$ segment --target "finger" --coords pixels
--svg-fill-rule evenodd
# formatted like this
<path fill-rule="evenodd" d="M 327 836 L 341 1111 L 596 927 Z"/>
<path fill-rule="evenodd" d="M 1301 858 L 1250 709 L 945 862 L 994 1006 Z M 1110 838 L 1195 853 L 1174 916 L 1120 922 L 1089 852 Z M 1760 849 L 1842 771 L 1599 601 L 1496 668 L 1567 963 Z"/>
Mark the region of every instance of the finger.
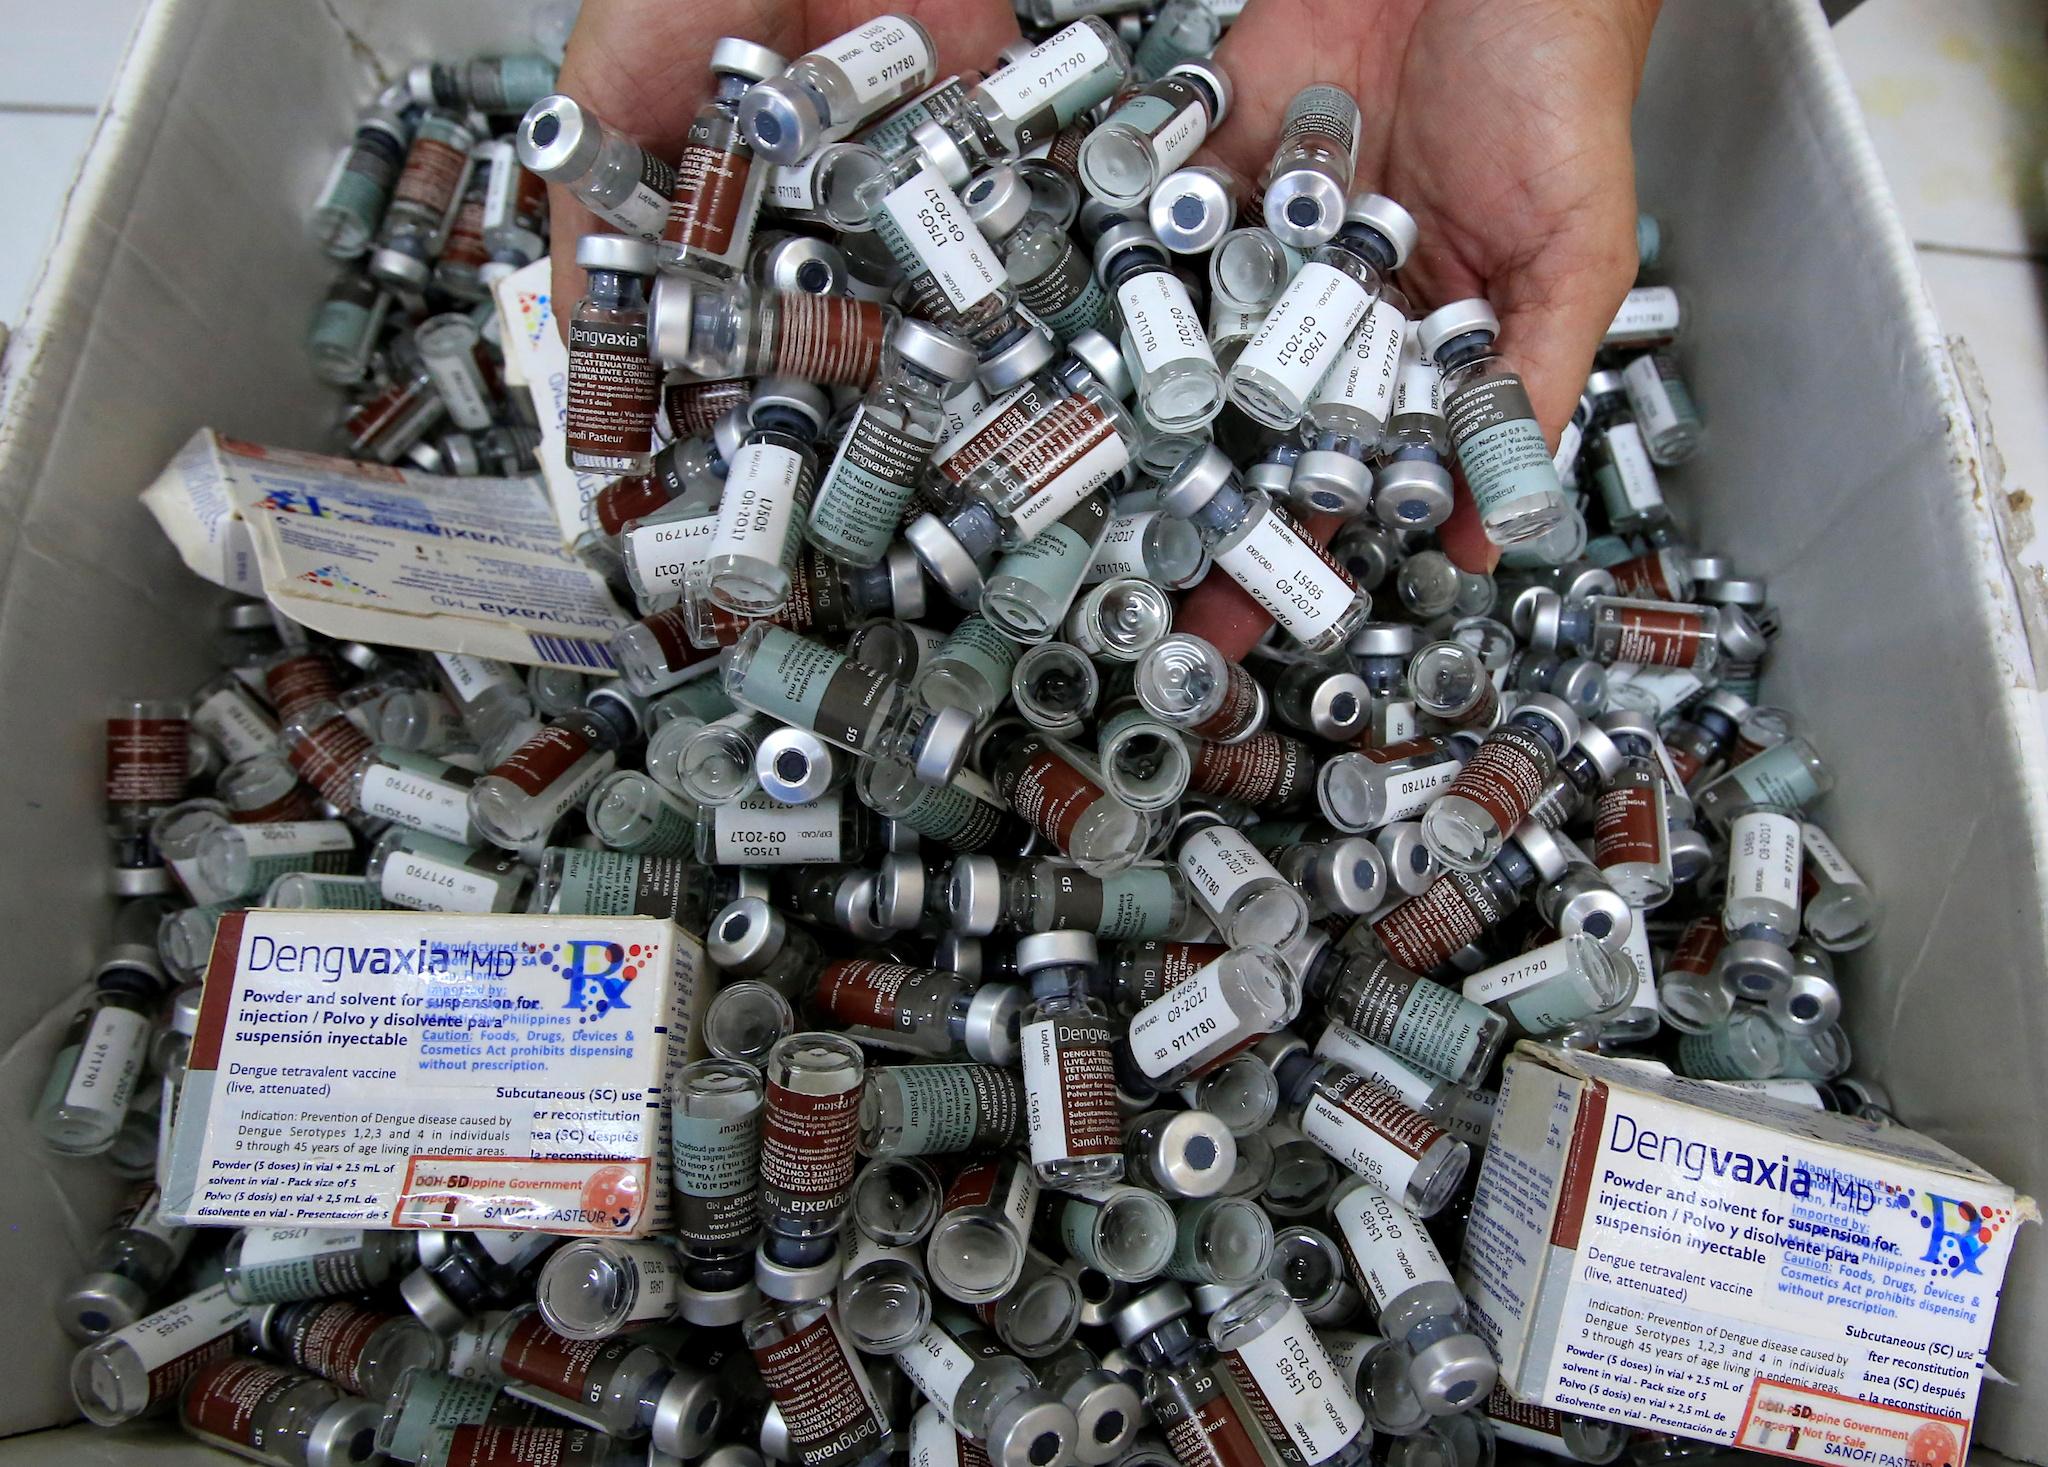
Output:
<path fill-rule="evenodd" d="M 1462 475 L 1455 475 L 1454 507 L 1451 515 L 1438 529 L 1439 544 L 1448 558 L 1460 569 L 1470 574 L 1487 574 L 1494 569 L 1500 559 L 1501 549 L 1486 536 L 1475 501 Z"/>

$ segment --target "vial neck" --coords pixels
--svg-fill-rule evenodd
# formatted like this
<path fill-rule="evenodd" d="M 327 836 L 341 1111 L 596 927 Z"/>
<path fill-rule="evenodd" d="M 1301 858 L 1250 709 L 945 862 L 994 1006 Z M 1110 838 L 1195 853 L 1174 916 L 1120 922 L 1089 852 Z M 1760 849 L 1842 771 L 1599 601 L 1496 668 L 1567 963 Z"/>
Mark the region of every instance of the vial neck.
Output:
<path fill-rule="evenodd" d="M 992 507 L 978 498 L 971 499 L 948 515 L 945 522 L 947 527 L 977 565 L 986 564 L 993 554 L 1001 538 L 1000 524 Z"/>
<path fill-rule="evenodd" d="M 1250 520 L 1262 502 L 1249 492 L 1226 484 L 1190 517 L 1199 527 L 1219 536 L 1229 533 Z"/>
<path fill-rule="evenodd" d="M 816 435 L 816 424 L 806 415 L 795 409 L 776 405 L 768 405 L 756 409 L 753 414 L 750 442 L 772 441 L 776 436 L 793 440 L 792 446 L 807 447 Z"/>
<path fill-rule="evenodd" d="M 644 284 L 638 276 L 619 271 L 597 269 L 589 271 L 586 298 L 590 305 L 607 310 L 625 310 L 644 305 L 645 297 Z"/>
<path fill-rule="evenodd" d="M 1474 331 L 1460 335 L 1440 345 L 1435 354 L 1439 366 L 1447 372 L 1470 366 L 1493 355 L 1494 334 L 1489 331 Z"/>
<path fill-rule="evenodd" d="M 1376 274 L 1391 271 L 1394 267 L 1394 253 L 1390 243 L 1375 229 L 1368 225 L 1346 224 L 1329 243 L 1372 267 Z"/>
<path fill-rule="evenodd" d="M 1169 267 L 1163 251 L 1157 251 L 1145 246 L 1134 246 L 1125 249 L 1106 264 L 1103 273 L 1105 284 L 1113 291 L 1129 280 L 1144 274 L 1169 272 Z"/>

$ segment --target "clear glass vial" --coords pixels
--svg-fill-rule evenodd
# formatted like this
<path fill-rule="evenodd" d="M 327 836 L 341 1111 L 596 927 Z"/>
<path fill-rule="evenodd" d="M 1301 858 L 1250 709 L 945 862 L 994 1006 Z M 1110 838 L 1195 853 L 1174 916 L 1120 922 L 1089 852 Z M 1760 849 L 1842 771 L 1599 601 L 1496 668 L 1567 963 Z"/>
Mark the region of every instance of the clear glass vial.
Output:
<path fill-rule="evenodd" d="M 770 617 L 785 609 L 794 588 L 793 575 L 816 475 L 815 441 L 828 416 L 829 405 L 821 389 L 796 378 L 772 377 L 761 380 L 749 408 L 750 432 L 733 457 L 719 505 L 717 526 L 697 581 L 689 589 L 701 592 L 714 606 L 738 616 Z"/>
<path fill-rule="evenodd" d="M 847 136 L 862 124 L 927 87 L 935 78 L 935 47 L 930 33 L 916 20 L 888 13 L 868 21 L 794 60 L 781 75 L 751 86 L 739 101 L 738 124 L 754 151 L 767 162 L 780 165 L 796 164 L 823 143 Z"/>
<path fill-rule="evenodd" d="M 1130 221 L 1105 230 L 1095 244 L 1095 267 L 1105 287 L 1113 294 L 1122 328 L 1122 346 L 1135 380 L 1138 406 L 1150 423 L 1168 433 L 1194 433 L 1209 424 L 1223 404 L 1223 378 L 1215 360 L 1202 320 L 1172 264 L 1173 257 L 1160 245 L 1144 222 Z"/>
<path fill-rule="evenodd" d="M 1096 939 L 1086 932 L 1053 932 L 1027 936 L 1018 943 L 1018 974 L 1030 983 L 1033 1001 L 1024 1016 L 1020 1033 L 1031 1160 L 1042 1181 L 1055 1185 L 1117 1181 L 1124 1169 L 1113 1050 L 1114 1030 L 1100 1001 L 1092 997 L 1098 958 Z"/>
<path fill-rule="evenodd" d="M 1265 223 L 1281 243 L 1306 250 L 1329 239 L 1339 231 L 1353 177 L 1362 120 L 1358 102 L 1340 87 L 1317 82 L 1298 91 L 1282 114 L 1278 144 L 1267 171 L 1263 205 Z"/>
<path fill-rule="evenodd" d="M 1478 506 L 1484 531 L 1496 544 L 1507 546 L 1542 537 L 1565 519 L 1570 510 L 1547 444 L 1521 379 L 1494 348 L 1500 321 L 1484 300 L 1470 299 L 1443 306 L 1419 323 L 1417 333 L 1422 353 L 1443 370 L 1443 410 L 1450 442 Z"/>
<path fill-rule="evenodd" d="M 577 241 L 576 260 L 589 276 L 585 294 L 571 317 L 569 340 L 570 366 L 564 431 L 571 468 L 592 473 L 627 476 L 647 474 L 654 466 L 653 431 L 659 406 L 660 375 L 650 355 L 646 283 L 656 272 L 652 248 L 644 241 L 621 235 L 591 234 Z"/>
<path fill-rule="evenodd" d="M 1372 1438 L 1362 1410 L 1301 1310 L 1279 1285 L 1268 1280 L 1233 1296 L 1209 1317 L 1209 1337 L 1217 1350 L 1231 1357 L 1232 1372 L 1248 1379 L 1266 1400 L 1289 1402 L 1287 1410 L 1275 1412 L 1266 1430 L 1279 1436 L 1271 1445 L 1284 1461 L 1298 1460 L 1310 1467 L 1349 1467 L 1368 1458 Z"/>
<path fill-rule="evenodd" d="M 565 95 L 555 94 L 538 99 L 526 112 L 517 131 L 518 158 L 525 167 L 548 182 L 561 185 L 582 204 L 621 233 L 651 246 L 662 237 L 675 187 L 674 168 L 664 159 L 654 156 L 599 117 L 593 109 Z"/>

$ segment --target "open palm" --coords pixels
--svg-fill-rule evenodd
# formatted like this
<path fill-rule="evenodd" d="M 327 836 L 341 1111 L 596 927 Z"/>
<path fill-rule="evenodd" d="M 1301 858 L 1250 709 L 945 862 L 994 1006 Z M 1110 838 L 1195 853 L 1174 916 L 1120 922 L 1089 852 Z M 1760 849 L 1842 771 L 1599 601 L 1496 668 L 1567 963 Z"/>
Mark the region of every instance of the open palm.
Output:
<path fill-rule="evenodd" d="M 988 68 L 999 50 L 1018 36 L 1013 11 L 994 0 L 898 0 L 886 6 L 867 0 L 585 0 L 559 75 L 558 90 L 593 108 L 603 119 L 670 163 L 678 159 L 692 120 L 710 93 L 709 55 L 718 38 L 729 34 L 768 46 L 791 60 L 886 10 L 921 20 L 937 43 L 938 76 Z M 558 187 L 550 189 L 552 274 L 557 326 L 565 331 L 569 308 L 581 293 L 582 274 L 574 264 L 574 240 L 605 225 Z"/>

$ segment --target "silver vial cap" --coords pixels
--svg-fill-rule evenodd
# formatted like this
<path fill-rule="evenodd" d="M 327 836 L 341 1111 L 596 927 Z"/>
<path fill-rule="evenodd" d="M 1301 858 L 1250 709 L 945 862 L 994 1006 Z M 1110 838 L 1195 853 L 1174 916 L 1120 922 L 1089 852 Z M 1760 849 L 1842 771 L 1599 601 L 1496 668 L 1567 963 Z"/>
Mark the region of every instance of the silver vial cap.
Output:
<path fill-rule="evenodd" d="M 391 285 L 423 291 L 431 280 L 431 273 L 428 264 L 403 251 L 382 247 L 372 252 L 367 263 L 369 274 Z"/>
<path fill-rule="evenodd" d="M 1213 173 L 1201 168 L 1177 170 L 1155 188 L 1147 206 L 1147 217 L 1153 234 L 1164 248 L 1178 254 L 1195 254 L 1209 249 L 1232 227 L 1235 207 L 1225 184 Z"/>
<path fill-rule="evenodd" d="M 821 1261 L 809 1264 L 785 1264 L 768 1257 L 764 1245 L 755 1251 L 755 1286 L 764 1297 L 788 1303 L 798 1303 L 825 1299 L 837 1285 L 841 1274 L 841 1256 L 837 1247 Z"/>
<path fill-rule="evenodd" d="M 715 1433 L 723 1412 L 718 1380 L 715 1376 L 685 1369 L 673 1375 L 658 1395 L 651 1430 L 653 1444 L 659 1450 L 683 1458 L 697 1458 L 713 1445 Z"/>
<path fill-rule="evenodd" d="M 1255 461 L 1240 471 L 1241 480 L 1249 487 L 1258 489 L 1273 497 L 1285 497 L 1292 482 L 1295 461 L 1270 458 Z"/>
<path fill-rule="evenodd" d="M 304 1449 L 306 1467 L 347 1467 L 374 1458 L 373 1441 L 384 1415 L 383 1403 L 345 1396 L 323 1410 L 313 1422 L 306 1437 Z"/>
<path fill-rule="evenodd" d="M 1564 600 L 1558 593 L 1550 588 L 1538 586 L 1529 589 L 1515 599 L 1510 614 L 1513 629 L 1534 651 L 1547 652 L 1555 650 L 1558 644 Z"/>
<path fill-rule="evenodd" d="M 1702 709 L 1711 708 L 1719 712 L 1732 721 L 1737 721 L 1754 706 L 1748 699 L 1729 689 L 1717 688 L 1702 697 L 1698 706 Z"/>
<path fill-rule="evenodd" d="M 749 974 L 761 971 L 781 950 L 787 936 L 783 917 L 758 897 L 742 897 L 723 908 L 713 920 L 707 951 L 713 962 L 720 967 Z"/>
<path fill-rule="evenodd" d="M 907 545 L 897 542 L 891 544 L 884 558 L 884 564 L 889 580 L 892 616 L 911 621 L 922 621 L 929 608 L 928 584 L 915 554 Z"/>
<path fill-rule="evenodd" d="M 955 601 L 966 608 L 978 604 L 984 581 L 983 574 L 971 555 L 940 519 L 928 512 L 918 516 L 903 532 L 903 539 L 910 547 L 928 575 Z"/>
<path fill-rule="evenodd" d="M 779 408 L 800 414 L 810 422 L 814 433 L 821 431 L 830 413 L 830 400 L 819 386 L 799 378 L 784 376 L 770 376 L 759 379 L 749 403 L 750 418 L 764 408 Z"/>
<path fill-rule="evenodd" d="M 976 733 L 974 716 L 966 709 L 949 706 L 928 713 L 919 738 L 913 771 L 917 780 L 934 785 L 948 785 L 964 766 Z"/>
<path fill-rule="evenodd" d="M 1188 1314 L 1193 1307 L 1187 1291 L 1176 1283 L 1166 1283 L 1135 1296 L 1116 1312 L 1111 1321 L 1120 1342 L 1127 1346 L 1163 1325 Z"/>
<path fill-rule="evenodd" d="M 602 128 L 574 99 L 561 93 L 542 98 L 529 108 L 517 129 L 517 151 L 522 166 L 550 181 L 566 181 L 586 175 L 595 165 L 602 147 Z"/>
<path fill-rule="evenodd" d="M 771 1402 L 764 1410 L 758 1440 L 760 1452 L 770 1459 L 779 1462 L 794 1462 L 798 1454 L 789 1434 L 787 1424 L 777 1405 Z"/>
<path fill-rule="evenodd" d="M 768 289 L 789 294 L 836 295 L 845 293 L 851 276 L 844 255 L 834 244 L 809 236 L 797 235 L 777 241 L 756 258 L 757 279 Z"/>
<path fill-rule="evenodd" d="M 1714 859 L 1712 844 L 1704 833 L 1688 825 L 1671 829 L 1668 845 L 1673 881 L 1680 884 L 1696 880 L 1710 868 Z"/>
<path fill-rule="evenodd" d="M 1072 1410 L 1041 1390 L 1031 1389 L 1018 1392 L 994 1411 L 987 1424 L 985 1446 L 993 1467 L 1032 1467 L 1045 1462 L 1070 1460 L 1078 1429 Z"/>
<path fill-rule="evenodd" d="M 1191 1198 L 1211 1197 L 1227 1186 L 1236 1164 L 1236 1140 L 1222 1120 L 1203 1110 L 1180 1110 L 1153 1132 L 1150 1161 L 1157 1174 L 1166 1180 L 1175 1195 Z"/>
<path fill-rule="evenodd" d="M 971 981 L 979 981 L 986 973 L 986 951 L 980 938 L 959 933 L 949 932 L 939 936 L 934 943 L 932 965 L 941 970 L 951 972 Z"/>
<path fill-rule="evenodd" d="M 1606 880 L 1588 874 L 1584 882 L 1564 899 L 1557 912 L 1555 925 L 1561 937 L 1590 936 L 1611 950 L 1618 951 L 1633 929 L 1634 913 L 1624 898 Z M 1652 975 L 1642 974 L 1638 977 L 1645 983 L 1654 981 Z"/>
<path fill-rule="evenodd" d="M 910 931 L 917 926 L 923 912 L 927 886 L 924 862 L 917 855 L 891 854 L 882 858 L 875 877 L 874 915 L 880 924 L 896 932 Z"/>
<path fill-rule="evenodd" d="M 828 122 L 814 96 L 805 88 L 783 77 L 774 77 L 752 86 L 741 97 L 738 114 L 739 125 L 756 153 L 770 164 L 787 165 L 799 162 L 817 147 Z"/>
<path fill-rule="evenodd" d="M 1417 326 L 1418 341 L 1425 358 L 1432 359 L 1444 344 L 1460 336 L 1481 331 L 1498 334 L 1500 324 L 1497 315 L 1488 302 L 1480 298 L 1470 298 L 1448 304 L 1430 313 Z"/>
<path fill-rule="evenodd" d="M 1395 200 L 1380 194 L 1368 193 L 1353 196 L 1345 208 L 1345 222 L 1367 225 L 1385 237 L 1394 249 L 1394 268 L 1399 269 L 1408 261 L 1419 239 L 1419 230 L 1413 215 Z"/>
<path fill-rule="evenodd" d="M 1118 400 L 1127 399 L 1135 389 L 1127 361 L 1118 345 L 1102 333 L 1091 328 L 1075 334 L 1067 343 L 1067 352 L 1085 367 Z"/>
<path fill-rule="evenodd" d="M 929 375 L 950 383 L 963 384 L 973 378 L 978 363 L 972 346 L 960 336 L 933 324 L 913 317 L 900 318 L 891 334 L 890 345 L 905 360 Z"/>
<path fill-rule="evenodd" d="M 753 82 L 763 81 L 781 74 L 788 66 L 787 60 L 778 52 L 752 41 L 724 35 L 715 42 L 709 58 L 709 67 L 713 72 L 737 76 Z"/>
<path fill-rule="evenodd" d="M 1537 693 L 1525 696 L 1514 706 L 1513 715 L 1534 714 L 1550 724 L 1560 733 L 1563 747 L 1569 747 L 1578 737 L 1582 723 L 1575 711 L 1561 699 L 1551 694 Z"/>
<path fill-rule="evenodd" d="M 648 318 L 650 354 L 657 362 L 679 366 L 689 355 L 693 325 L 694 291 L 692 284 L 685 275 L 664 272 L 656 280 L 650 294 Z"/>
<path fill-rule="evenodd" d="M 409 1273 L 400 1281 L 399 1292 L 402 1300 L 416 1317 L 437 1335 L 445 1337 L 452 1335 L 467 1322 L 467 1315 L 441 1288 L 438 1283 L 423 1267 Z"/>
<path fill-rule="evenodd" d="M 1454 505 L 1451 474 L 1444 464 L 1420 459 L 1395 459 L 1381 465 L 1374 477 L 1374 514 L 1380 522 L 1394 529 L 1422 529 L 1444 522 Z"/>
<path fill-rule="evenodd" d="M 1210 93 L 1216 103 L 1209 120 L 1209 130 L 1213 131 L 1228 118 L 1234 99 L 1234 88 L 1228 74 L 1212 60 L 1205 56 L 1181 62 L 1169 67 L 1165 75 L 1177 74 L 1191 76 Z"/>
<path fill-rule="evenodd" d="M 1587 379 L 1586 394 L 1594 399 L 1613 394 L 1626 394 L 1626 382 L 1622 372 L 1615 370 L 1603 369 L 1594 371 Z"/>
<path fill-rule="evenodd" d="M 1601 781 L 1606 782 L 1621 770 L 1625 757 L 1616 745 L 1607 730 L 1613 715 L 1599 723 L 1585 723 L 1580 727 L 1575 746 L 1592 762 Z M 1634 728 L 1612 730 L 1618 733 L 1635 733 Z"/>
<path fill-rule="evenodd" d="M 999 165 L 974 178 L 961 195 L 970 217 L 989 240 L 998 242 L 1006 238 L 1022 225 L 1031 211 L 1032 193 L 1013 166 Z M 944 135 L 945 130 L 935 124 L 926 124 L 913 135 L 920 147 L 924 147 L 922 135 L 927 129 Z"/>
<path fill-rule="evenodd" d="M 1707 578 L 1696 580 L 1695 596 L 1698 601 L 1724 606 L 1738 606 L 1746 608 L 1760 608 L 1766 603 L 1767 595 L 1764 581 L 1749 579 Z"/>
<path fill-rule="evenodd" d="M 1816 967 L 1800 969 L 1783 985 L 1770 995 L 1766 1005 L 1771 1017 L 1781 1029 L 1797 1032 L 1811 1032 L 1827 1028 L 1839 1019 L 1841 1008 L 1840 991 L 1833 980 Z"/>
<path fill-rule="evenodd" d="M 1364 462 L 1347 454 L 1331 450 L 1311 450 L 1302 454 L 1295 464 L 1289 483 L 1289 498 L 1318 512 L 1355 516 L 1365 511 L 1372 501 L 1374 491 L 1371 471 Z"/>
<path fill-rule="evenodd" d="M 1751 662 L 1763 657 L 1768 649 L 1768 642 L 1754 619 L 1741 606 L 1730 604 L 1722 609 L 1718 633 L 1719 650 L 1724 658 L 1737 662 Z"/>
<path fill-rule="evenodd" d="M 1730 943 L 1723 949 L 1717 964 L 1717 972 L 1742 997 L 1766 1002 L 1791 985 L 1797 973 L 1795 959 L 1789 949 L 1774 942 L 1761 939 L 1739 939 Z"/>
<path fill-rule="evenodd" d="M 1347 644 L 1347 651 L 1354 656 L 1396 657 L 1405 658 L 1411 656 L 1416 649 L 1417 633 L 1412 625 L 1404 623 L 1365 623 Z"/>
<path fill-rule="evenodd" d="M 756 749 L 755 772 L 764 794 L 783 805 L 807 805 L 822 796 L 830 786 L 837 770 L 833 749 L 811 731 L 783 725 L 763 737 Z"/>
<path fill-rule="evenodd" d="M 1733 564 L 1729 557 L 1719 555 L 1695 555 L 1687 561 L 1688 571 L 1695 582 L 1728 579 L 1732 574 Z"/>
<path fill-rule="evenodd" d="M 936 120 L 928 120 L 912 128 L 911 144 L 949 187 L 958 190 L 968 182 L 973 172 L 973 161 L 961 148 L 946 127 Z"/>
<path fill-rule="evenodd" d="M 1223 450 L 1210 442 L 1191 454 L 1178 465 L 1160 486 L 1159 497 L 1161 506 L 1178 517 L 1191 518 L 1230 482 L 1233 472 L 1231 460 Z"/>
<path fill-rule="evenodd" d="M 169 870 L 161 865 L 144 866 L 114 866 L 109 870 L 109 893 L 118 897 L 129 898 L 170 894 L 174 890 Z"/>
<path fill-rule="evenodd" d="M 109 1272 L 95 1272 L 85 1276 L 66 1294 L 63 1305 L 63 1324 L 75 1340 L 95 1340 L 135 1322 L 148 1312 L 149 1293 L 133 1280 Z"/>
<path fill-rule="evenodd" d="M 684 1287 L 679 1291 L 678 1314 L 686 1322 L 702 1326 L 714 1327 L 738 1324 L 759 1306 L 760 1293 L 752 1282 L 744 1282 L 734 1287 L 716 1291 Z"/>
<path fill-rule="evenodd" d="M 1022 1016 L 1029 1002 L 1028 993 L 1017 984 L 995 983 L 983 985 L 971 997 L 965 1021 L 964 1045 L 970 1057 L 978 1062 L 1006 1066 L 1018 1063 L 1021 1056 L 1019 1035 Z"/>
<path fill-rule="evenodd" d="M 578 239 L 575 254 L 576 264 L 587 270 L 609 270 L 641 276 L 653 276 L 657 269 L 652 243 L 630 236 L 619 234 L 593 233 Z"/>
<path fill-rule="evenodd" d="M 1607 672 L 1601 665 L 1584 658 L 1571 658 L 1562 663 L 1552 678 L 1552 692 L 1575 708 L 1595 709 L 1604 705 L 1607 694 Z"/>
<path fill-rule="evenodd" d="M 1093 253 L 1095 272 L 1099 279 L 1104 279 L 1115 261 L 1132 250 L 1160 251 L 1160 244 L 1145 221 L 1129 219 L 1105 229 L 1095 242 Z"/>
<path fill-rule="evenodd" d="M 1338 672 L 1325 677 L 1312 689 L 1306 711 L 1312 731 L 1319 737 L 1332 742 L 1346 742 L 1359 736 L 1371 719 L 1371 693 L 1363 679 L 1352 672 Z"/>
<path fill-rule="evenodd" d="M 1526 818 L 1511 832 L 1511 838 L 1536 869 L 1539 881 L 1545 883 L 1556 881 L 1569 869 L 1569 859 L 1561 843 L 1552 831 L 1535 820 Z"/>
<path fill-rule="evenodd" d="M 1327 843 L 1317 854 L 1315 863 L 1320 869 L 1320 879 L 1327 889 L 1329 905 L 1337 912 L 1364 915 L 1373 910 L 1387 896 L 1388 884 L 1384 859 L 1377 845 L 1365 836 L 1353 836 Z"/>
<path fill-rule="evenodd" d="M 1059 965 L 1093 965 L 1098 959 L 1098 944 L 1094 933 L 1066 930 L 1031 934 L 1020 939 L 1016 946 L 1016 960 L 1019 973 L 1027 975 L 1037 969 Z"/>
<path fill-rule="evenodd" d="M 1497 1377 L 1497 1364 L 1482 1340 L 1469 1333 L 1442 1338 L 1416 1354 L 1410 1363 L 1408 1375 L 1411 1386 L 1427 1408 L 1439 1406 L 1459 1411 L 1484 1400 L 1492 1389 Z"/>
<path fill-rule="evenodd" d="M 990 393 L 998 395 L 1028 380 L 1052 364 L 1058 354 L 1051 333 L 1041 328 L 1032 330 L 980 362 L 978 372 L 980 382 Z"/>
<path fill-rule="evenodd" d="M 203 984 L 193 983 L 179 989 L 173 996 L 167 1026 L 174 1032 L 188 1036 L 196 1035 L 203 994 Z"/>
<path fill-rule="evenodd" d="M 728 1443 L 714 1448 L 698 1460 L 697 1467 L 766 1467 L 766 1461 L 758 1450 L 740 1443 Z M 765 1436 L 766 1426 L 764 1421 L 763 1432 Z"/>
<path fill-rule="evenodd" d="M 949 902 L 954 915 L 953 926 L 962 936 L 979 937 L 993 933 L 1001 918 L 1002 883 L 1000 870 L 994 858 L 983 855 L 966 855 L 955 859 L 950 873 Z"/>
<path fill-rule="evenodd" d="M 845 879 L 835 894 L 834 903 L 835 920 L 854 940 L 862 942 L 879 942 L 894 934 L 875 920 L 874 911 L 876 878 L 870 873 L 861 872 Z"/>

